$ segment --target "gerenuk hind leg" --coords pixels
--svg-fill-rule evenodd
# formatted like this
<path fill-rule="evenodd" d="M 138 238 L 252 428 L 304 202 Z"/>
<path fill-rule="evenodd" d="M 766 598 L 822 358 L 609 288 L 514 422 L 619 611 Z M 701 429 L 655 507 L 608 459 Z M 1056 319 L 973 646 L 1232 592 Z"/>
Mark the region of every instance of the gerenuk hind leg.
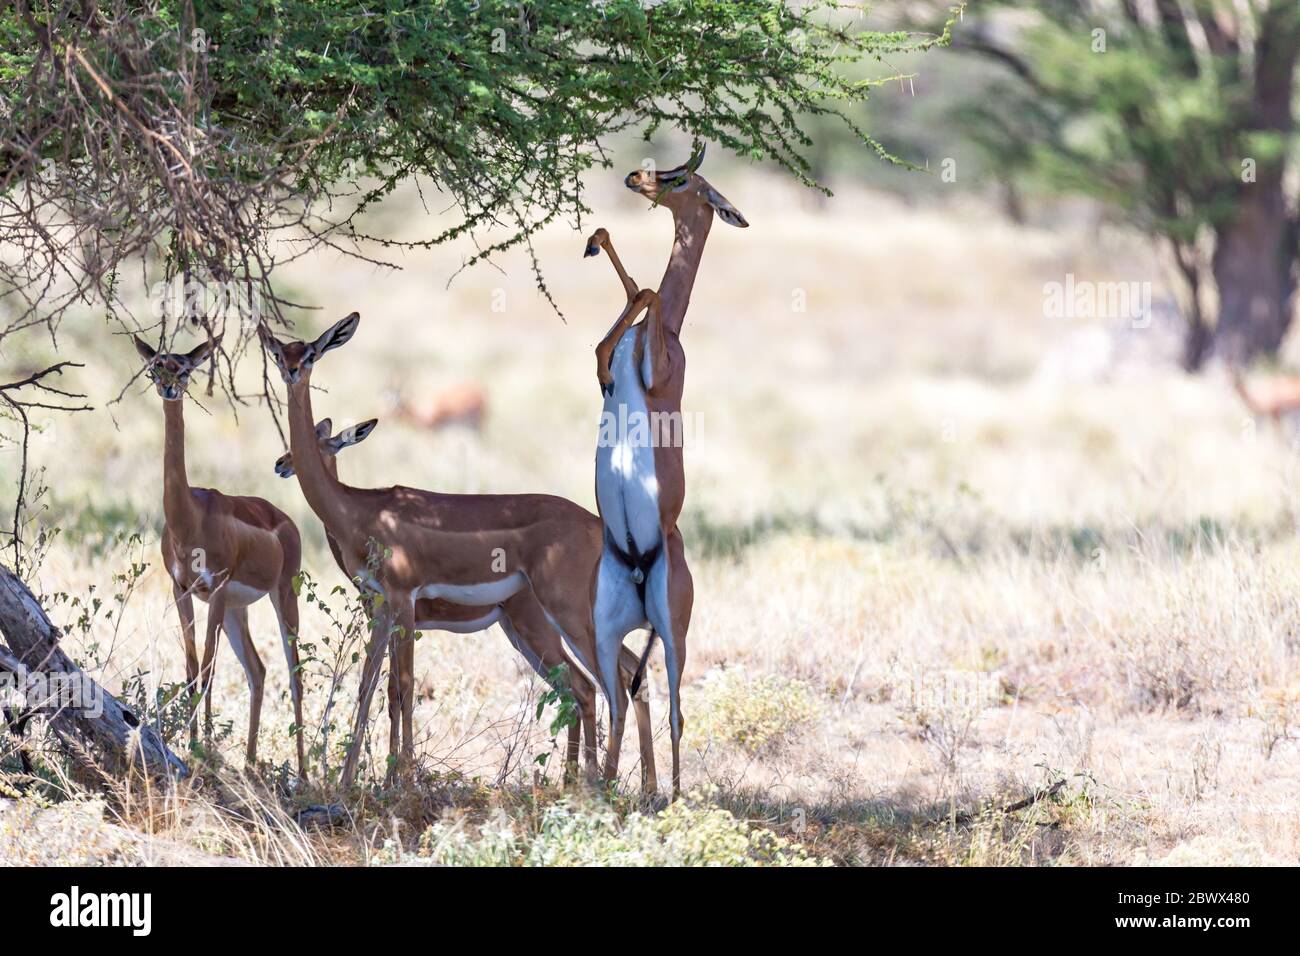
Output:
<path fill-rule="evenodd" d="M 680 742 L 684 725 L 680 703 L 680 683 L 686 660 L 686 638 L 693 602 L 693 582 L 685 560 L 683 544 L 679 533 L 675 530 L 668 535 L 665 549 L 650 569 L 646 589 L 646 615 L 662 641 L 669 689 L 670 707 L 669 717 L 672 747 L 672 782 L 674 799 L 680 795 Z"/>

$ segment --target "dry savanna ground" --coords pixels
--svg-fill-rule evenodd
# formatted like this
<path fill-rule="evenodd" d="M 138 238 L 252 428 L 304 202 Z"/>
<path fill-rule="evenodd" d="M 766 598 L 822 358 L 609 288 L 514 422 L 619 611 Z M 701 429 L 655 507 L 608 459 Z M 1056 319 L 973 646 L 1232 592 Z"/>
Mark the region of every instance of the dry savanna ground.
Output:
<path fill-rule="evenodd" d="M 0 860 L 56 862 L 625 862 L 982 864 L 1293 863 L 1298 861 L 1300 554 L 1295 532 L 1297 459 L 1287 433 L 1252 423 L 1225 385 L 1151 366 L 1107 376 L 1061 372 L 1107 333 L 1081 321 L 1044 318 L 1043 283 L 1065 279 L 1159 279 L 1159 270 L 1132 241 L 1104 230 L 1016 228 L 978 208 L 910 209 L 870 195 L 842 195 L 821 209 L 767 178 L 739 175 L 715 182 L 752 221 L 748 231 L 715 226 L 682 341 L 689 356 L 686 539 L 697 592 L 684 691 L 686 800 L 671 807 L 638 798 L 634 736 L 629 732 L 619 794 L 561 787 L 552 716 L 535 717 L 543 688 L 496 629 L 479 635 L 423 634 L 417 649 L 419 779 L 411 786 L 384 787 L 387 722 L 377 695 L 363 795 L 346 798 L 351 819 L 324 831 L 294 823 L 297 809 L 339 799 L 321 770 L 338 766 L 339 723 L 350 719 L 356 675 L 347 591 L 296 485 L 271 472 L 283 446 L 265 409 L 200 398 L 186 405 L 191 481 L 268 497 L 299 521 L 318 597 L 303 613 L 312 782 L 293 782 L 287 678 L 269 605 L 252 609 L 253 633 L 269 669 L 259 768 L 243 767 L 246 687 L 228 646 L 217 656 L 217 740 L 193 756 L 198 779 L 166 795 L 91 791 L 58 776 L 0 804 Z M 585 233 L 554 227 L 535 246 L 564 322 L 535 293 L 524 253 L 451 277 L 465 249 L 410 253 L 397 274 L 323 254 L 294 265 L 283 278 L 289 298 L 322 306 L 302 327 L 315 332 L 354 308 L 363 314 L 357 337 L 316 366 L 317 410 L 341 425 L 378 415 L 378 431 L 339 459 L 344 478 L 359 485 L 402 483 L 446 491 L 554 491 L 592 507 L 592 451 L 599 404 L 590 349 L 619 310 L 619 290 L 606 262 L 580 258 Z M 138 364 L 133 349 L 90 318 L 60 341 L 97 411 L 49 421 L 34 450 L 48 487 L 37 524 L 54 530 L 31 581 L 68 634 L 67 647 L 111 688 L 141 701 L 183 676 L 177 625 L 160 559 L 162 407 L 138 382 L 110 405 Z M 671 235 L 667 212 L 647 210 L 609 174 L 589 196 L 624 257 L 641 284 L 657 280 Z M 459 382 L 481 383 L 490 403 L 483 430 L 421 431 L 391 415 L 393 388 L 412 401 Z M 434 231 L 412 191 L 377 212 L 374 228 L 409 237 Z M 668 759 L 663 676 L 656 654 L 652 702 L 663 777 Z M 6 370 L 50 357 L 36 344 L 3 357 Z M 256 358 L 240 372 L 248 392 L 256 391 Z M 17 455 L 7 447 L 0 466 L 12 477 Z"/>

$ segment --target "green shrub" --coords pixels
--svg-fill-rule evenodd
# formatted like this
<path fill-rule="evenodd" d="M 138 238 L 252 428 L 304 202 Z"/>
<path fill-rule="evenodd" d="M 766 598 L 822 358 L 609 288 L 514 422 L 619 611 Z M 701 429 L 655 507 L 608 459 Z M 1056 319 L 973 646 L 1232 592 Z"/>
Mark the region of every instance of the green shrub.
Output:
<path fill-rule="evenodd" d="M 697 705 L 698 713 L 691 714 L 686 726 L 691 737 L 699 741 L 718 740 L 733 744 L 752 754 L 777 750 L 789 742 L 792 737 L 820 718 L 823 704 L 813 687 L 805 682 L 775 674 L 752 675 L 742 666 L 712 670 L 702 680 L 702 696 Z"/>
<path fill-rule="evenodd" d="M 464 820 L 443 820 L 426 829 L 419 839 L 419 855 L 438 865 L 484 867 L 515 866 L 521 852 L 521 843 L 510 820 L 502 813 L 494 820 L 472 833 Z"/>
<path fill-rule="evenodd" d="M 521 826 L 501 815 L 473 833 L 463 821 L 442 821 L 426 830 L 419 841 L 419 856 L 435 864 L 471 866 L 803 866 L 830 865 L 808 854 L 803 847 L 733 817 L 724 809 L 681 800 L 652 815 L 634 812 L 621 819 L 611 807 L 567 800 L 546 808 L 534 833 L 524 836 Z"/>

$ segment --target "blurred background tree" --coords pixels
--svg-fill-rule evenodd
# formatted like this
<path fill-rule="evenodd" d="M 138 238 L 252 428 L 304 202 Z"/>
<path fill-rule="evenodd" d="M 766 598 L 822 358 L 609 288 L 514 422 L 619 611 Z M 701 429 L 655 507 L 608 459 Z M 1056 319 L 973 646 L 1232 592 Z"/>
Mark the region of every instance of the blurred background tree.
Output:
<path fill-rule="evenodd" d="M 985 0 L 968 8 L 953 30 L 951 52 L 926 64 L 927 79 L 950 73 L 937 100 L 899 123 L 871 112 L 872 125 L 894 149 L 936 152 L 935 136 L 958 131 L 965 147 L 981 153 L 979 177 L 1001 189 L 1013 214 L 1018 214 L 1020 193 L 1041 189 L 1092 197 L 1171 250 L 1184 291 L 1181 307 L 1187 322 L 1183 363 L 1195 370 L 1212 356 L 1235 366 L 1278 349 L 1293 317 L 1300 245 L 1300 214 L 1296 185 L 1297 61 L 1300 57 L 1300 4 L 1290 0 Z M 910 3 L 885 8 L 902 25 L 942 24 L 945 7 Z M 977 69 L 958 65 L 964 55 L 982 61 Z M 949 142 L 941 156 L 960 147 Z"/>

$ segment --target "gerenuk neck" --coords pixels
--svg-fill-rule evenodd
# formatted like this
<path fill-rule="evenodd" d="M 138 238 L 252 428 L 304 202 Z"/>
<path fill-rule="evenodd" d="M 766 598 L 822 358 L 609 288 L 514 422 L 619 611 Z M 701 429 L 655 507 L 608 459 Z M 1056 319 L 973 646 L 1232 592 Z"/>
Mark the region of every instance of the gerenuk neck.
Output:
<path fill-rule="evenodd" d="M 659 288 L 663 322 L 666 328 L 676 333 L 680 331 L 685 316 L 707 238 L 713 222 L 714 210 L 702 202 L 683 211 L 674 210 L 674 241 L 668 264 Z"/>
<path fill-rule="evenodd" d="M 295 472 L 301 489 L 309 505 L 328 530 L 336 534 L 345 522 L 342 501 L 348 490 L 325 465 L 315 431 L 309 383 L 299 382 L 288 387 L 289 409 L 290 443 Z"/>
<path fill-rule="evenodd" d="M 198 522 L 187 476 L 185 457 L 185 434 L 182 397 L 179 401 L 163 401 L 165 425 L 163 473 L 163 498 L 164 514 L 168 525 L 174 532 L 183 532 L 192 528 Z"/>

